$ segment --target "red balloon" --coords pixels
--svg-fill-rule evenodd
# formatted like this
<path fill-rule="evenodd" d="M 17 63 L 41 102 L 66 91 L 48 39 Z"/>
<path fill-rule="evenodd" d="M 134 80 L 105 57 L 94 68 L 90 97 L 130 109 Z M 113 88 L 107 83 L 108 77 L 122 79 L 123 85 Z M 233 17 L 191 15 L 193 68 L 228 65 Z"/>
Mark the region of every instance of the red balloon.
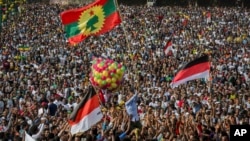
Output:
<path fill-rule="evenodd" d="M 121 68 L 122 66 L 122 64 L 118 64 L 118 68 Z"/>
<path fill-rule="evenodd" d="M 106 76 L 102 76 L 102 80 L 106 80 Z"/>
<path fill-rule="evenodd" d="M 105 70 L 102 66 L 102 68 L 100 68 L 100 72 L 104 71 Z"/>
<path fill-rule="evenodd" d="M 102 72 L 100 68 L 97 68 L 96 71 L 98 72 Z"/>
<path fill-rule="evenodd" d="M 108 66 L 108 64 L 105 64 L 104 66 L 105 70 Z"/>
<path fill-rule="evenodd" d="M 91 76 L 90 75 L 90 79 L 89 79 L 92 84 L 94 82 L 94 78 Z"/>
<path fill-rule="evenodd" d="M 103 89 L 107 89 L 107 84 L 103 86 Z"/>
<path fill-rule="evenodd" d="M 108 60 L 109 64 L 112 64 L 114 61 L 110 59 Z"/>
<path fill-rule="evenodd" d="M 108 72 L 108 73 L 111 78 L 113 76 L 111 76 L 113 72 L 111 71 Z"/>
<path fill-rule="evenodd" d="M 120 83 L 120 81 L 116 81 L 116 84 L 119 85 Z"/>
<path fill-rule="evenodd" d="M 92 84 L 95 86 L 97 86 L 97 83 L 93 81 Z"/>
<path fill-rule="evenodd" d="M 98 68 L 96 63 L 95 65 L 94 63 L 93 68 L 93 69 L 97 69 Z"/>
<path fill-rule="evenodd" d="M 107 83 L 107 87 L 110 87 L 112 85 L 109 83 Z"/>

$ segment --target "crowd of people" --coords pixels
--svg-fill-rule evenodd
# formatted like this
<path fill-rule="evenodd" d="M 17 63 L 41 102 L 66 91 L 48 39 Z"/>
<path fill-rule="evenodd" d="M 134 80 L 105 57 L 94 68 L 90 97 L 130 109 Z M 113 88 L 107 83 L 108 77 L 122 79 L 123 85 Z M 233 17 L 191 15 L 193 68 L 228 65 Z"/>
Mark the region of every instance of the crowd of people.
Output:
<path fill-rule="evenodd" d="M 144 140 L 185 141 L 230 141 L 230 125 L 241 125 L 250 124 L 250 34 L 250 9 L 239 8 L 205 7 L 169 7 L 119 6 L 123 23 L 111 31 L 100 36 L 91 36 L 78 45 L 70 46 L 67 41 L 59 15 L 63 11 L 77 6 L 70 6 L 36 4 L 23 4 L 23 11 L 17 15 L 10 16 L 3 26 L 0 38 L 0 59 L 2 64 L 0 74 L 0 141 L 18 141 L 24 139 L 24 133 L 28 134 L 37 141 L 106 141 L 133 140 L 140 141 Z M 120 89 L 108 94 L 112 96 L 102 106 L 103 120 L 94 126 L 87 132 L 71 135 L 68 120 L 70 115 L 84 95 L 89 84 L 90 63 L 93 56 L 99 56 L 113 59 L 119 62 L 123 62 L 127 69 L 124 77 L 124 81 Z M 191 81 L 176 88 L 172 89 L 170 84 L 178 69 L 190 61 L 203 54 L 209 54 L 211 63 L 210 78 Z M 138 111 L 140 119 L 136 121 L 131 120 L 124 107 L 124 103 L 134 94 L 138 94 Z M 171 38 L 173 45 L 172 52 L 166 55 L 163 50 L 166 43 Z M 206 13 L 211 12 L 211 22 L 207 20 Z"/>

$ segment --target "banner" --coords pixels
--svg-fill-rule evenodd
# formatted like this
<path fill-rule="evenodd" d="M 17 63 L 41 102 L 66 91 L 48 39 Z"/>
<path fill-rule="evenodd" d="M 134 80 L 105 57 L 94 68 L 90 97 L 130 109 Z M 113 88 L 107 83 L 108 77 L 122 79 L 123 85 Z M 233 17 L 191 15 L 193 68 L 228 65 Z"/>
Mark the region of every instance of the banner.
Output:
<path fill-rule="evenodd" d="M 132 115 L 132 121 L 138 121 L 139 119 L 139 117 L 137 109 L 137 95 L 136 94 L 128 100 L 125 104 L 125 107 L 127 112 L 131 117 Z"/>

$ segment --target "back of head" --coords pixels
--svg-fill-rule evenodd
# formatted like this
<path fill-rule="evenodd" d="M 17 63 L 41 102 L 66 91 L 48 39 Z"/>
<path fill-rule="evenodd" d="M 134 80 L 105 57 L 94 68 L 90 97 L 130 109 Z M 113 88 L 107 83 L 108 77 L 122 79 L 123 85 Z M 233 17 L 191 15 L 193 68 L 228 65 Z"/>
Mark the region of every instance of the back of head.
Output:
<path fill-rule="evenodd" d="M 123 141 L 131 141 L 131 139 L 127 137 L 122 140 Z"/>

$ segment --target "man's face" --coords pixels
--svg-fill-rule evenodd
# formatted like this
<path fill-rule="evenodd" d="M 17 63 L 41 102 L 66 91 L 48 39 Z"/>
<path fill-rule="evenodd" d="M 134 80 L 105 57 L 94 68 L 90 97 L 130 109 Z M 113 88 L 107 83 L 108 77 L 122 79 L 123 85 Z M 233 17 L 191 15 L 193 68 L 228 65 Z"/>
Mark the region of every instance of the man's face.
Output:
<path fill-rule="evenodd" d="M 49 130 L 45 130 L 44 134 L 46 138 L 47 137 L 49 136 Z"/>

